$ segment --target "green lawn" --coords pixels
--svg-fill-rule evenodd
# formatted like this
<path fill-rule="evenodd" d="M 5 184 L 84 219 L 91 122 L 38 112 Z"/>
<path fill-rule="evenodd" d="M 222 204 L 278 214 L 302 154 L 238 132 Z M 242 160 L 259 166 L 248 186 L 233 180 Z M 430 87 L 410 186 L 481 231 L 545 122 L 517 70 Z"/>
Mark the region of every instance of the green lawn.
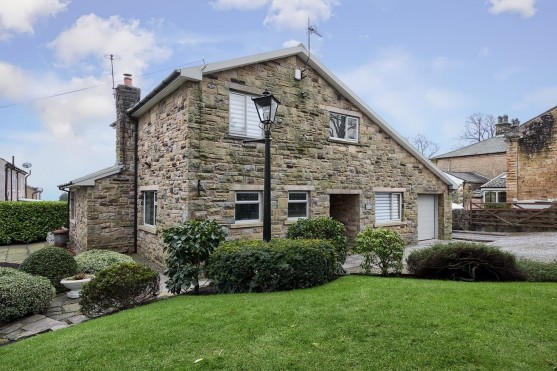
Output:
<path fill-rule="evenodd" d="M 319 288 L 277 293 L 198 296 L 181 296 L 94 320 L 66 329 L 45 334 L 0 348 L 0 370 L 56 370 L 159 369 L 326 370 L 553 370 L 557 363 L 557 283 L 472 283 L 358 276 L 347 276 Z"/>

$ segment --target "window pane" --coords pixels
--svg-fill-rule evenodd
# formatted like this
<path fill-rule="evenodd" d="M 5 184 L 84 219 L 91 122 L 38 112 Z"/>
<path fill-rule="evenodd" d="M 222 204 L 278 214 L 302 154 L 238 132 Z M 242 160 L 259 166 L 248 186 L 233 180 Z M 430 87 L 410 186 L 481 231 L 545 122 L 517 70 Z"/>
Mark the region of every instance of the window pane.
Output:
<path fill-rule="evenodd" d="M 303 192 L 291 192 L 293 193 L 289 193 L 289 200 L 293 201 L 298 200 L 307 200 L 307 193 Z"/>
<path fill-rule="evenodd" d="M 257 192 L 252 192 L 248 193 L 236 193 L 236 201 L 249 201 L 258 202 L 259 200 L 259 193 Z"/>
<path fill-rule="evenodd" d="M 489 191 L 491 192 L 486 192 L 484 196 L 484 202 L 489 203 L 497 202 L 496 201 L 496 196 L 495 192 L 493 192 Z"/>
<path fill-rule="evenodd" d="M 506 202 L 506 192 L 499 192 L 498 202 L 501 202 L 502 203 Z"/>
<path fill-rule="evenodd" d="M 303 218 L 307 217 L 307 203 L 289 203 L 288 206 L 288 217 L 291 218 Z"/>
<path fill-rule="evenodd" d="M 235 221 L 248 220 L 259 220 L 259 204 L 235 204 Z"/>
<path fill-rule="evenodd" d="M 144 192 L 144 224 L 149 225 L 155 225 L 156 215 L 156 207 L 155 203 L 156 197 L 156 192 Z"/>
<path fill-rule="evenodd" d="M 339 138 L 344 139 L 346 136 L 346 116 L 340 115 L 341 114 L 330 113 L 330 136 L 334 138 Z"/>
<path fill-rule="evenodd" d="M 358 125 L 358 118 L 352 117 L 347 117 L 347 134 L 346 138 L 351 140 L 355 140 L 357 139 Z"/>

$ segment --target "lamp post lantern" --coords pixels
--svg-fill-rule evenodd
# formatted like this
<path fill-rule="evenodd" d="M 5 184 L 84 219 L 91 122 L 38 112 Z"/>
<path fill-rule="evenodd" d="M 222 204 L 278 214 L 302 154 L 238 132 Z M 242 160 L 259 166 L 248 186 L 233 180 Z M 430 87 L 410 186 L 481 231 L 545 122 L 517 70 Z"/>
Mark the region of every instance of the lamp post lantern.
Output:
<path fill-rule="evenodd" d="M 263 215 L 263 240 L 267 242 L 271 241 L 271 170 L 270 157 L 271 129 L 274 124 L 276 113 L 280 103 L 266 88 L 261 97 L 256 98 L 252 98 L 257 110 L 261 124 L 261 128 L 264 130 L 265 136 L 265 154 L 264 177 Z"/>

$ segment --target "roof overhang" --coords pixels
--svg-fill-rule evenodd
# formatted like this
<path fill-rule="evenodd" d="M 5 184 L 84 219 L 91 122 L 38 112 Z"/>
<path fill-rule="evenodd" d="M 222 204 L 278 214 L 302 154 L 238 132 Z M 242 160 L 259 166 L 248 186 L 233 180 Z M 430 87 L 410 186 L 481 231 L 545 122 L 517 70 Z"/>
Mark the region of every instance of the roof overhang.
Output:
<path fill-rule="evenodd" d="M 58 186 L 59 189 L 66 188 L 70 188 L 84 186 L 94 186 L 96 180 L 100 179 L 116 174 L 120 172 L 124 169 L 124 165 L 116 165 L 84 176 L 76 179 L 64 184 Z"/>

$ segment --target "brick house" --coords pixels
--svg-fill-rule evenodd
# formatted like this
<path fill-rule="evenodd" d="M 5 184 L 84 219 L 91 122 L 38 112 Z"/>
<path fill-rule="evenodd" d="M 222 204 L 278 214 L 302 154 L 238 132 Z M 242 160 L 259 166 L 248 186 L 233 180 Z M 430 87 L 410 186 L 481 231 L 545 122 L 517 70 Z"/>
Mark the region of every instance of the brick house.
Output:
<path fill-rule="evenodd" d="M 140 101 L 140 90 L 132 85 L 129 77 L 116 90 L 117 103 L 116 138 L 117 165 L 72 181 L 60 187 L 70 192 L 70 244 L 78 250 L 89 248 L 110 248 L 122 251 L 134 251 L 156 262 L 163 263 L 161 230 L 191 219 L 214 219 L 227 230 L 229 238 L 262 238 L 263 144 L 245 141 L 263 136 L 251 97 L 259 96 L 266 87 L 281 101 L 272 135 L 271 161 L 272 171 L 272 237 L 284 236 L 289 225 L 301 217 L 330 216 L 344 223 L 351 239 L 366 226 L 395 228 L 408 242 L 433 238 L 448 239 L 451 235 L 451 201 L 449 193 L 455 185 L 435 166 L 422 156 L 327 69 L 301 46 L 175 71 Z"/>
<path fill-rule="evenodd" d="M 555 126 L 557 115 L 557 107 L 553 107 L 518 127 L 519 128 L 507 135 L 508 146 L 507 155 L 506 184 L 507 200 L 515 202 L 557 201 L 557 130 Z"/>

